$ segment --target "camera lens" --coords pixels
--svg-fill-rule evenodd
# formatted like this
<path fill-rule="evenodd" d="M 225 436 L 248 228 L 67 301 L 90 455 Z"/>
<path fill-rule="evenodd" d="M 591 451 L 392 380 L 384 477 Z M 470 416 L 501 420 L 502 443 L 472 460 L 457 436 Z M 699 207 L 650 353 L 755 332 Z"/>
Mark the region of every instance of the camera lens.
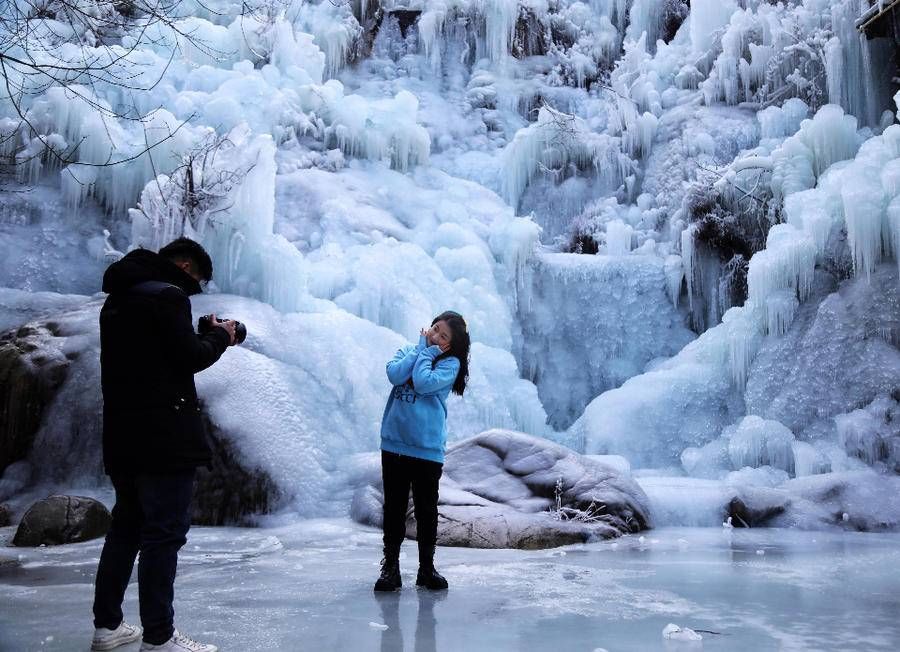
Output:
<path fill-rule="evenodd" d="M 235 341 L 238 345 L 244 342 L 246 338 L 247 332 L 246 328 L 244 324 L 240 322 L 235 322 Z"/>

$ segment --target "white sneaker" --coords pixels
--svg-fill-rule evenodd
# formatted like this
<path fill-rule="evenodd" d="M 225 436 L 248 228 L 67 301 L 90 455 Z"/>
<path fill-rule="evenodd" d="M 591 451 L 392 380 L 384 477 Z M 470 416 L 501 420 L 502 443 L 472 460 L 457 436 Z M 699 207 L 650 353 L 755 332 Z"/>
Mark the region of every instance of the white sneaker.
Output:
<path fill-rule="evenodd" d="M 142 652 L 148 651 L 171 652 L 217 652 L 218 648 L 215 645 L 199 643 L 180 633 L 176 629 L 173 634 L 173 637 L 161 645 L 154 645 L 143 641 L 140 650 Z"/>
<path fill-rule="evenodd" d="M 105 628 L 96 628 L 94 634 L 91 649 L 93 651 L 107 651 L 138 640 L 141 636 L 143 631 L 141 627 L 131 625 L 123 621 L 116 629 L 112 630 Z"/>

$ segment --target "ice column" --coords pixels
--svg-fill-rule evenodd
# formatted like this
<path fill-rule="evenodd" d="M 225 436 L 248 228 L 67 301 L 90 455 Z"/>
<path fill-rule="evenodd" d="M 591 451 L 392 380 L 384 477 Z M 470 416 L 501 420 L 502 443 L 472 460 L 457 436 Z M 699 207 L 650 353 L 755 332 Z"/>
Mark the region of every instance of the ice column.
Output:
<path fill-rule="evenodd" d="M 738 8 L 734 0 L 692 0 L 689 21 L 690 32 L 693 52 L 700 55 L 711 48 L 718 32 L 727 26 L 732 15 Z"/>

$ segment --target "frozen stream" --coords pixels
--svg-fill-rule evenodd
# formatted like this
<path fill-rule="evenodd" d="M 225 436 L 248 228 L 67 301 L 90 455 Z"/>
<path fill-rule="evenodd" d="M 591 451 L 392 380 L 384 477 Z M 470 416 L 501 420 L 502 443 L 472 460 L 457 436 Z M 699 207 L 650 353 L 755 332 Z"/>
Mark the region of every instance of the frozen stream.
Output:
<path fill-rule="evenodd" d="M 401 593 L 377 598 L 370 589 L 378 571 L 380 533 L 340 519 L 295 522 L 261 529 L 194 528 L 183 554 L 176 591 L 177 620 L 191 636 L 219 644 L 223 651 L 284 650 L 466 650 L 677 650 L 896 650 L 900 634 L 900 534 L 839 533 L 757 529 L 727 531 L 720 528 L 666 528 L 611 542 L 544 551 L 441 549 L 437 558 L 452 587 L 444 597 L 414 589 L 415 543 L 405 545 L 404 588 Z M 0 528 L 0 649 L 6 651 L 87 650 L 91 632 L 90 611 L 93 577 L 101 541 L 35 550 L 5 547 L 14 529 Z M 701 643 L 664 641 L 661 632 L 668 622 L 719 634 L 704 633 Z M 136 586 L 131 586 L 126 601 L 126 618 L 137 621 Z"/>

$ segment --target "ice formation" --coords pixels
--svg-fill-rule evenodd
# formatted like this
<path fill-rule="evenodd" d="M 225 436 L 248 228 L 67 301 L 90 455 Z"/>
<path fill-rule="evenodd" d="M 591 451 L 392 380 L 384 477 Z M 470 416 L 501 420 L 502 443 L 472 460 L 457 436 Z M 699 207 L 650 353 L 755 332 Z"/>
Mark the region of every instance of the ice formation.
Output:
<path fill-rule="evenodd" d="M 777 421 L 768 421 L 752 415 L 744 418 L 730 434 L 728 446 L 728 453 L 734 468 L 770 466 L 793 474 L 795 464 L 793 450 L 794 437 L 792 432 Z"/>
<path fill-rule="evenodd" d="M 182 3 L 170 22 L 128 16 L 105 32 L 97 2 L 85 0 L 87 20 L 44 41 L 39 60 L 59 65 L 92 58 L 106 70 L 89 84 L 77 78 L 41 89 L 15 65 L 6 72 L 14 86 L 23 85 L 21 120 L 10 96 L 0 97 L 0 156 L 17 168 L 9 183 L 35 187 L 35 201 L 5 193 L 0 203 L 0 284 L 10 292 L 51 291 L 53 295 L 0 294 L 0 323 L 5 327 L 79 304 L 70 294 L 92 295 L 105 262 L 134 246 L 157 248 L 179 234 L 198 238 L 214 255 L 216 293 L 196 300 L 198 308 L 230 311 L 251 323 L 252 340 L 199 382 L 213 416 L 234 433 L 245 456 L 306 500 L 298 511 L 317 514 L 341 475 L 333 458 L 372 450 L 385 382 L 374 364 L 445 308 L 457 309 L 468 318 L 474 342 L 471 390 L 449 405 L 453 439 L 490 427 L 520 430 L 563 442 L 588 455 L 617 455 L 651 475 L 641 477 L 656 508 L 685 523 L 692 509 L 711 515 L 736 486 L 771 488 L 822 474 L 897 467 L 896 433 L 891 430 L 900 373 L 896 304 L 900 226 L 900 139 L 894 83 L 883 74 L 893 53 L 888 39 L 866 39 L 856 31 L 857 0 L 723 1 L 633 0 L 593 2 L 522 0 L 303 2 L 275 10 L 223 0 Z M 264 446 L 272 432 L 290 453 L 276 458 Z M 36 34 L 49 34 L 46 15 L 28 19 Z M 236 373 L 248 380 L 242 389 L 225 382 Z M 696 506 L 680 501 L 686 491 L 696 492 Z M 21 43 L 7 54 L 25 56 Z"/>

